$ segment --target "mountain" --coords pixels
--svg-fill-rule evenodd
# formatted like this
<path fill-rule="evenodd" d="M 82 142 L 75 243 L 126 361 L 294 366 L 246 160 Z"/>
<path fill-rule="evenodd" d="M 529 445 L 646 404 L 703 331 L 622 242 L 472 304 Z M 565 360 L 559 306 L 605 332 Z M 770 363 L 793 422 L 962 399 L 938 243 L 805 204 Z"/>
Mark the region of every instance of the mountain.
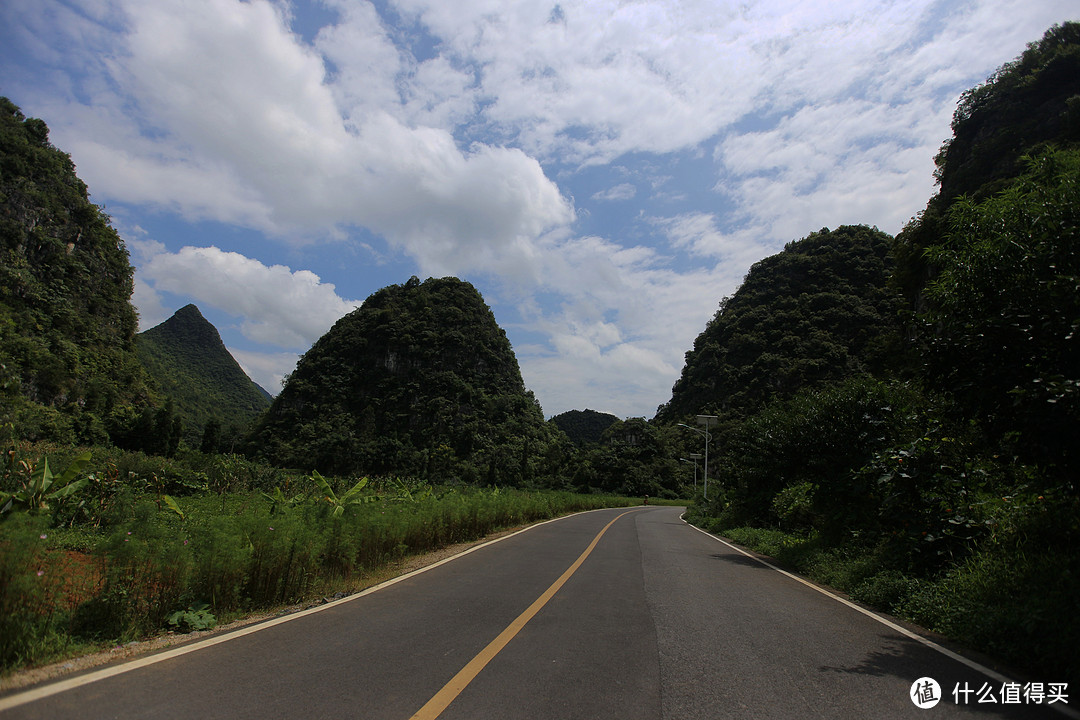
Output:
<path fill-rule="evenodd" d="M 181 308 L 168 320 L 138 335 L 136 345 L 140 359 L 163 393 L 172 400 L 174 410 L 184 423 L 188 435 L 201 439 L 208 422 L 213 420 L 223 427 L 248 427 L 270 406 L 270 396 L 248 377 L 224 345 L 216 328 L 204 318 L 196 306 L 190 304 Z"/>
<path fill-rule="evenodd" d="M 616 416 L 587 409 L 583 411 L 571 410 L 552 417 L 550 421 L 557 426 L 576 444 L 595 443 L 600 442 L 604 431 L 620 420 Z"/>
<path fill-rule="evenodd" d="M 516 483 L 529 480 L 542 471 L 542 455 L 555 438 L 532 394 L 526 391 L 512 347 L 479 292 L 471 284 L 454 278 L 430 279 L 422 283 L 415 276 L 403 285 L 392 285 L 373 293 L 359 308 L 340 320 L 304 355 L 250 439 L 252 450 L 280 465 L 339 473 L 389 473 Z"/>
<path fill-rule="evenodd" d="M 48 127 L 41 119 L 27 118 L 7 98 L 0 98 L 0 396 L 3 422 L 13 422 L 17 437 L 96 445 L 124 432 L 135 416 L 152 401 L 152 391 L 135 351 L 136 313 L 130 302 L 134 274 L 125 245 L 100 209 L 89 201 L 87 187 L 77 176 L 70 157 L 50 144 Z"/>
<path fill-rule="evenodd" d="M 1072 478 L 1080 461 L 1075 429 L 1080 419 L 1080 358 L 1080 307 L 1077 214 L 1080 203 L 1076 186 L 1080 156 L 1080 23 L 1068 22 L 1051 28 L 1017 59 L 1002 66 L 987 82 L 963 94 L 953 119 L 953 134 L 935 159 L 939 189 L 922 212 L 898 235 L 894 250 L 897 261 L 896 284 L 905 294 L 905 333 L 922 354 L 922 373 L 928 387 L 954 396 L 969 416 L 978 420 L 990 443 L 1004 455 L 1014 455 Z"/>
<path fill-rule="evenodd" d="M 863 226 L 843 226 L 833 230 L 823 229 L 785 247 L 784 251 L 755 263 L 734 295 L 721 301 L 719 310 L 693 344 L 669 402 L 658 408 L 657 421 L 675 422 L 697 413 L 750 413 L 773 397 L 788 397 L 802 389 L 881 371 L 896 355 L 898 301 L 888 285 L 892 264 L 890 249 L 892 238 L 879 230 Z"/>
<path fill-rule="evenodd" d="M 953 137 L 945 142 L 935 160 L 939 190 L 928 202 L 925 210 L 898 235 L 895 250 L 897 261 L 897 281 L 913 311 L 924 310 L 924 290 L 938 269 L 926 260 L 926 248 L 939 242 L 948 231 L 945 215 L 957 199 L 966 195 L 980 201 L 994 194 L 1027 169 L 1026 156 L 1047 146 L 1074 147 L 1080 144 L 1080 23 L 1068 22 L 1050 28 L 1039 42 L 1031 43 L 1020 57 L 1004 65 L 984 83 L 968 91 L 962 96 L 952 121 Z"/>

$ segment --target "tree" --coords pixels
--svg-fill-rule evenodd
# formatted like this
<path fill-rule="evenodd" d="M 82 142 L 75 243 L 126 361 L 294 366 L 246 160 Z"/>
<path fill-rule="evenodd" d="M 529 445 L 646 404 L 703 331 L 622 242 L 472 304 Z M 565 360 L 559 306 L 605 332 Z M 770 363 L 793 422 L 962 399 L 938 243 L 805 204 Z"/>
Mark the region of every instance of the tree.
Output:
<path fill-rule="evenodd" d="M 933 380 L 962 399 L 974 417 L 981 417 L 997 439 L 1016 434 L 1016 451 L 1040 463 L 1058 466 L 1062 471 L 1075 467 L 1079 457 L 1074 434 L 1080 420 L 1080 165 L 1080 150 L 1050 150 L 1027 159 L 1027 171 L 997 194 L 978 203 L 969 197 L 954 203 L 947 216 L 948 230 L 942 241 L 927 248 L 927 257 L 941 269 L 926 291 L 929 307 L 924 319 L 930 326 L 929 366 Z"/>

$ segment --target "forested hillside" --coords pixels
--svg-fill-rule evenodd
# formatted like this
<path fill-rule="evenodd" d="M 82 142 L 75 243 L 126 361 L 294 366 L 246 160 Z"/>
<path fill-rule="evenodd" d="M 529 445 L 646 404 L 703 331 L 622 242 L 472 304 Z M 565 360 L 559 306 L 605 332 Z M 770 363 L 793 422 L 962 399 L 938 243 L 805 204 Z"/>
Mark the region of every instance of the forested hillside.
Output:
<path fill-rule="evenodd" d="M 138 318 L 130 302 L 134 274 L 124 244 L 109 223 L 109 219 L 89 200 L 86 186 L 78 179 L 70 157 L 50 144 L 47 125 L 39 119 L 27 118 L 7 98 L 0 98 L 0 269 L 0 421 L 13 423 L 17 437 L 87 444 L 104 443 L 127 432 L 138 413 L 150 400 L 151 388 L 133 347 Z"/>
<path fill-rule="evenodd" d="M 1071 147 L 1080 142 L 1080 23 L 1068 23 L 1049 29 L 1040 43 L 1032 43 L 1018 59 L 1001 67 L 987 82 L 963 93 L 952 122 L 953 137 L 945 141 L 935 160 L 939 190 L 928 202 L 926 208 L 899 234 L 895 249 L 898 265 L 895 279 L 915 312 L 923 309 L 924 288 L 935 273 L 935 265 L 926 258 L 926 250 L 947 232 L 946 212 L 960 198 L 985 199 L 1028 168 L 1024 157 L 1043 146 Z"/>
<path fill-rule="evenodd" d="M 661 422 L 677 421 L 697 413 L 747 413 L 772 399 L 790 397 L 795 392 L 852 377 L 875 375 L 897 362 L 898 300 L 888 285 L 893 263 L 890 251 L 891 238 L 883 232 L 863 226 L 844 226 L 830 232 L 827 228 L 787 245 L 783 252 L 755 263 L 734 295 L 721 301 L 720 308 L 686 355 L 686 363 L 669 402 L 658 410 L 656 419 Z"/>
<path fill-rule="evenodd" d="M 516 484 L 549 474 L 544 455 L 558 439 L 531 393 L 526 392 L 512 347 L 482 297 L 471 284 L 452 278 L 430 279 L 422 283 L 415 276 L 403 285 L 392 285 L 371 295 L 362 306 L 337 322 L 302 358 L 250 440 L 251 452 L 288 467 L 312 467 L 331 473 L 404 473 L 439 478 Z"/>
<path fill-rule="evenodd" d="M 860 257 L 878 259 L 858 284 L 836 272 L 819 285 L 809 281 L 808 259 L 794 256 L 809 239 L 838 247 L 835 235 L 817 234 L 756 265 L 699 338 L 659 420 L 676 420 L 704 412 L 720 416 L 709 466 L 716 488 L 690 512 L 696 522 L 755 546 L 866 601 L 1039 673 L 1054 673 L 1080 681 L 1076 650 L 1080 635 L 1074 600 L 1080 593 L 1080 441 L 1080 24 L 1053 27 L 1042 40 L 961 99 L 953 124 L 954 135 L 936 158 L 940 191 L 892 244 L 862 228 L 861 250 L 851 243 L 840 268 Z M 830 287 L 845 298 L 829 304 Z"/>
<path fill-rule="evenodd" d="M 550 421 L 556 425 L 574 442 L 578 444 L 595 443 L 600 442 L 603 434 L 610 426 L 620 420 L 616 416 L 586 409 L 582 411 L 576 410 L 568 411 L 552 417 Z"/>
<path fill-rule="evenodd" d="M 957 397 L 1003 450 L 1063 473 L 1074 473 L 1077 461 L 1078 384 L 1080 380 L 1080 314 L 1077 287 L 1077 150 L 1080 146 L 1080 23 L 1053 27 L 1014 61 L 962 97 L 953 120 L 954 137 L 945 143 L 936 159 L 940 189 L 921 214 L 898 235 L 896 284 L 904 291 L 908 305 L 906 331 L 927 365 L 926 379 L 933 388 Z"/>
<path fill-rule="evenodd" d="M 216 328 L 204 318 L 196 306 L 190 304 L 181 308 L 168 320 L 138 335 L 136 343 L 139 357 L 161 390 L 173 401 L 175 413 L 180 417 L 186 429 L 185 435 L 191 444 L 209 452 L 216 452 L 222 445 L 222 432 L 227 440 L 236 437 L 242 429 L 247 429 L 270 405 L 272 398 L 249 378 L 225 347 Z"/>

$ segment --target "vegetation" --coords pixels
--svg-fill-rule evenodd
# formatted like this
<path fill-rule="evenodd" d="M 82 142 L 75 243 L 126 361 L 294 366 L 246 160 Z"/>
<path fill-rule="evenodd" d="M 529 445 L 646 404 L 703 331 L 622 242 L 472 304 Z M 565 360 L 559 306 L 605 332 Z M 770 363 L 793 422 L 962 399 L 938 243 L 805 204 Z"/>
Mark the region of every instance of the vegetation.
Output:
<path fill-rule="evenodd" d="M 578 445 L 601 442 L 604 433 L 610 426 L 619 421 L 619 417 L 587 409 L 583 411 L 571 410 L 552 417 L 549 421 L 556 425 L 571 441 Z"/>
<path fill-rule="evenodd" d="M 233 450 L 243 431 L 247 430 L 270 405 L 271 397 L 248 377 L 225 347 L 215 327 L 205 319 L 195 305 L 188 305 L 179 309 L 170 319 L 136 336 L 138 356 L 159 388 L 173 401 L 175 416 L 181 420 L 184 430 L 181 434 L 190 446 L 199 447 L 205 451 Z"/>
<path fill-rule="evenodd" d="M 881 311 L 865 335 L 841 333 L 840 352 L 805 346 L 768 369 L 762 365 L 785 340 L 771 329 L 800 322 L 799 338 L 811 338 L 831 321 L 788 315 L 790 306 L 812 302 L 819 290 L 803 283 L 798 265 L 773 259 L 758 264 L 695 344 L 673 397 L 658 418 L 708 412 L 720 416 L 712 465 L 719 488 L 690 511 L 695 522 L 773 555 L 781 561 L 875 605 L 1040 675 L 1080 681 L 1075 649 L 1080 633 L 1073 600 L 1080 592 L 1080 488 L 1076 485 L 1080 328 L 1080 207 L 1079 24 L 1053 28 L 1017 60 L 962 98 L 953 124 L 955 136 L 937 157 L 940 192 L 892 244 L 875 278 L 851 288 L 849 307 Z M 761 275 L 772 266 L 796 279 Z M 754 289 L 762 284 L 778 289 L 771 294 Z"/>
<path fill-rule="evenodd" d="M 936 158 L 940 191 L 897 238 L 857 224 L 815 232 L 756 264 L 695 341 L 671 396 L 652 421 L 575 411 L 547 421 L 523 382 L 511 346 L 475 287 L 454 278 L 408 281 L 376 292 L 314 344 L 236 453 L 218 454 L 222 418 L 200 412 L 236 399 L 226 387 L 250 389 L 210 347 L 221 339 L 188 307 L 140 346 L 157 384 L 137 361 L 127 253 L 76 177 L 68 157 L 48 144 L 46 127 L 3 100 L 0 174 L 0 413 L 12 436 L 0 485 L 0 662 L 6 667 L 42 660 L 83 641 L 130 638 L 166 627 L 199 628 L 248 610 L 349 590 L 370 569 L 404 555 L 570 510 L 628 501 L 608 495 L 678 498 L 692 487 L 690 455 L 703 449 L 694 414 L 718 416 L 710 438 L 710 495 L 694 498 L 692 521 L 757 548 L 854 596 L 1055 681 L 1080 682 L 1075 598 L 1080 594 L 1080 496 L 1076 434 L 1080 419 L 1080 25 L 1067 22 L 960 100 L 950 140 Z M 168 382 L 184 372 L 197 392 L 187 397 Z M 191 417 L 207 427 L 198 441 L 183 430 Z M 228 420 L 258 406 L 240 398 Z"/>
<path fill-rule="evenodd" d="M 454 278 L 420 280 L 413 278 L 407 284 L 390 286 L 371 295 L 362 306 L 340 320 L 303 356 L 248 442 L 251 454 L 285 467 L 312 468 L 339 474 L 408 474 L 439 481 L 455 478 L 490 484 L 519 484 L 550 481 L 558 470 L 548 462 L 549 451 L 563 440 L 556 429 L 544 422 L 542 410 L 530 392 L 526 391 L 510 343 L 474 286 Z"/>
<path fill-rule="evenodd" d="M 676 423 L 696 413 L 741 415 L 774 398 L 789 397 L 800 390 L 856 376 L 877 374 L 896 360 L 898 299 L 886 285 L 892 265 L 889 236 L 873 228 L 845 226 L 832 231 L 823 229 L 785 247 L 783 252 L 755 263 L 735 295 L 722 301 L 718 312 L 695 341 L 669 402 L 658 409 L 656 420 Z"/>
<path fill-rule="evenodd" d="M 86 186 L 76 177 L 70 157 L 49 144 L 47 126 L 40 119 L 26 118 L 9 100 L 0 97 L 0 422 L 13 422 L 23 437 L 89 444 L 109 442 L 112 435 L 124 432 L 140 408 L 148 404 L 152 389 L 135 353 L 136 312 L 130 303 L 133 271 L 123 244 L 106 216 L 89 201 Z"/>
<path fill-rule="evenodd" d="M 233 458 L 190 452 L 171 460 L 98 449 L 74 461 L 36 456 L 38 448 L 17 444 L 6 455 L 14 459 L 1 480 L 4 487 L 19 483 L 27 472 L 36 479 L 47 462 L 65 467 L 61 481 L 79 478 L 66 494 L 52 493 L 49 506 L 37 503 L 7 511 L 0 526 L 0 670 L 41 662 L 96 644 L 131 640 L 165 629 L 190 632 L 252 611 L 314 601 L 330 595 L 346 594 L 372 582 L 372 572 L 407 556 L 451 544 L 475 540 L 491 532 L 579 510 L 641 502 L 619 497 L 464 486 L 435 487 L 407 478 L 376 480 L 299 475 Z"/>

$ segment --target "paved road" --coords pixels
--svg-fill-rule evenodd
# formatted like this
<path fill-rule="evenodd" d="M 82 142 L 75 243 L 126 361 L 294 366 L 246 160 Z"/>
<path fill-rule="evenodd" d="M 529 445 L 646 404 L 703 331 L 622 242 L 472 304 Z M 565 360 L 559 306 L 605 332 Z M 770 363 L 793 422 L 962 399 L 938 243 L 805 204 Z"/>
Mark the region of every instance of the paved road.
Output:
<path fill-rule="evenodd" d="M 373 592 L 220 642 L 22 703 L 25 694 L 0 699 L 0 720 L 19 718 L 413 718 L 473 719 L 552 718 L 827 718 L 1066 717 L 1042 705 L 979 705 L 974 691 L 966 707 L 954 703 L 953 687 L 1000 689 L 1004 678 L 988 676 L 855 609 L 752 559 L 681 522 L 678 508 L 649 508 L 588 512 L 535 527 Z M 908 696 L 913 682 L 926 675 L 938 681 L 944 699 L 933 709 L 920 710 Z"/>

